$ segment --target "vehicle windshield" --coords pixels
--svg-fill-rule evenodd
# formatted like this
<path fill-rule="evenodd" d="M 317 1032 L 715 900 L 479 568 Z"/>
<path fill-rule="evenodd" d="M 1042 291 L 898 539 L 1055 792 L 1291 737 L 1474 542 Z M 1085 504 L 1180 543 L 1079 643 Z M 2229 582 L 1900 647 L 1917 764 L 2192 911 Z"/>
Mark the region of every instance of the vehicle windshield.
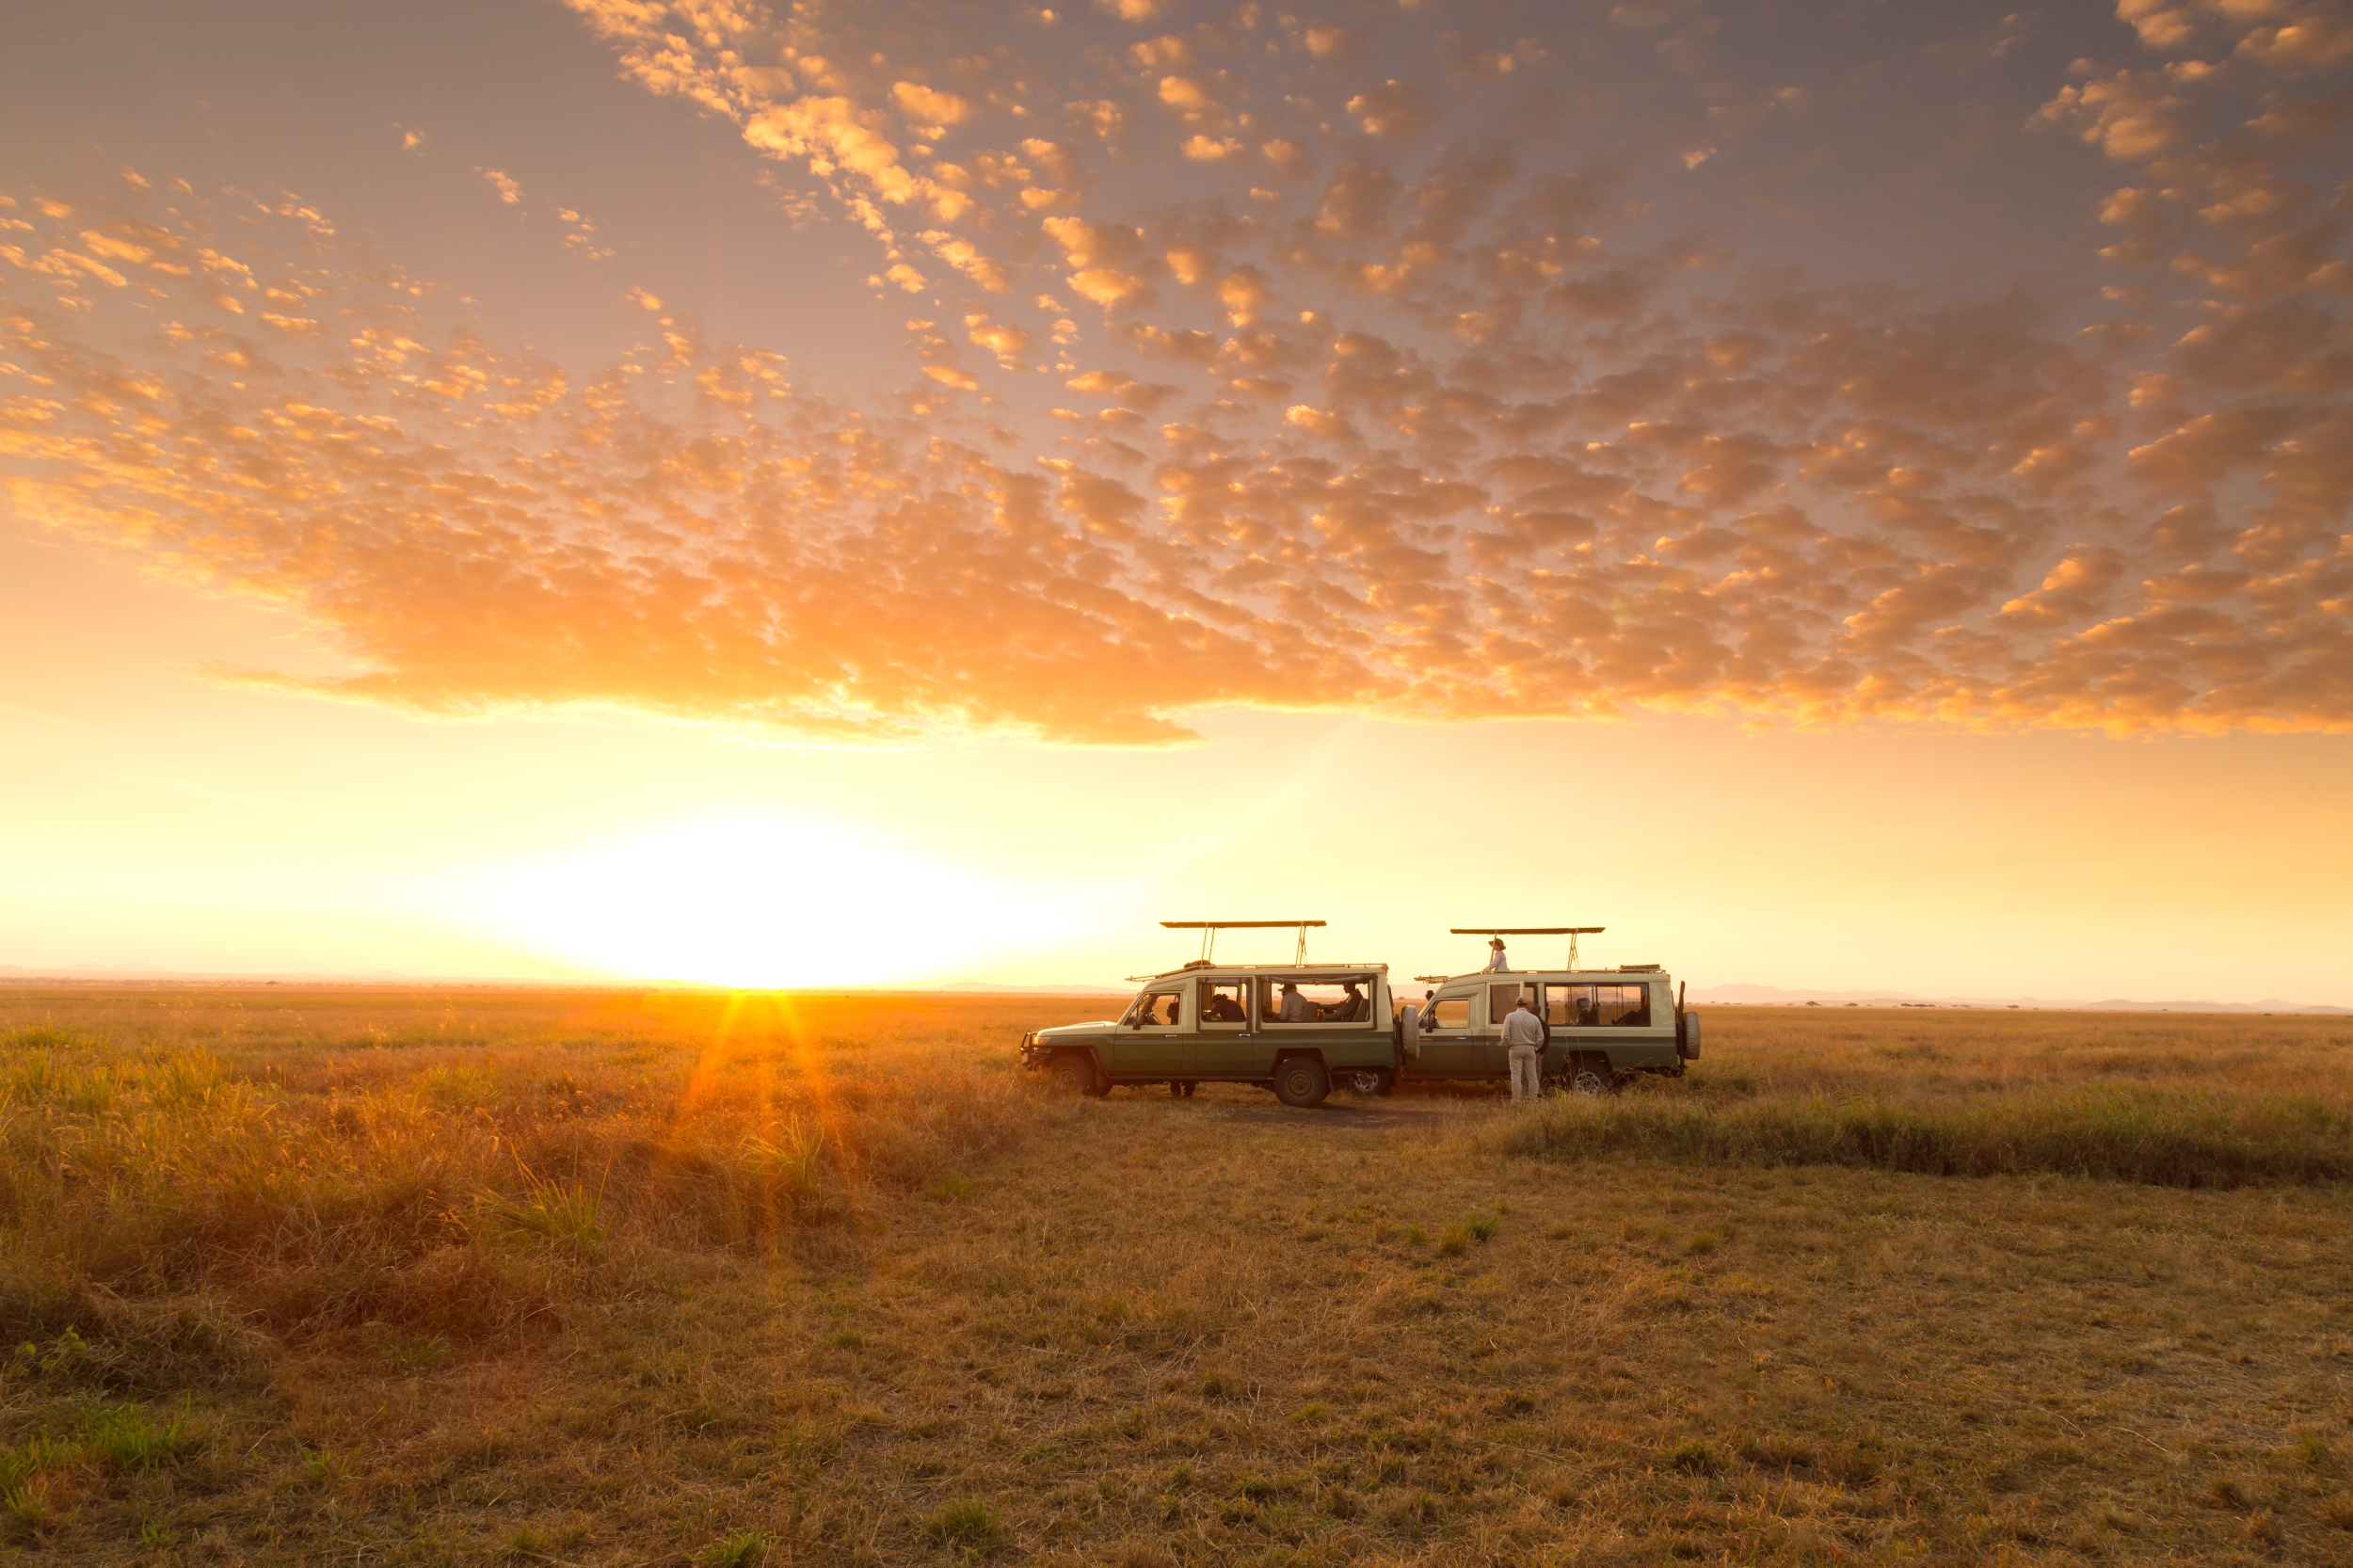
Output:
<path fill-rule="evenodd" d="M 1119 1021 L 1122 1025 L 1174 1026 L 1180 1020 L 1181 988 L 1164 983 L 1146 989 L 1138 996 Z"/>

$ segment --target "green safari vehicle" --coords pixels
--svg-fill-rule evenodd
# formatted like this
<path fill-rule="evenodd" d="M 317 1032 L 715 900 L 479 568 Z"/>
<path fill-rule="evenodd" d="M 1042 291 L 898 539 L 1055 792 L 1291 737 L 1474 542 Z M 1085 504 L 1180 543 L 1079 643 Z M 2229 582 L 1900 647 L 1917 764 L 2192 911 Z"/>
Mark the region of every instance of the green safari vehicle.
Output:
<path fill-rule="evenodd" d="M 1588 928 L 1454 928 L 1452 935 L 1570 937 L 1568 962 L 1562 968 L 1495 968 L 1449 976 L 1418 976 L 1416 983 L 1434 985 L 1422 1001 L 1402 1009 L 1404 1048 L 1402 1081 L 1509 1080 L 1509 1062 L 1500 1037 L 1503 1021 L 1525 997 L 1535 1002 L 1549 1035 L 1542 1067 L 1546 1080 L 1573 1092 L 1594 1095 L 1616 1091 L 1641 1072 L 1678 1077 L 1701 1050 L 1700 1015 L 1684 1008 L 1671 977 L 1656 964 L 1626 965 L 1609 969 L 1586 969 L 1577 961 L 1577 937 L 1605 929 Z"/>
<path fill-rule="evenodd" d="M 1305 930 L 1325 924 L 1320 920 L 1162 922 L 1165 928 L 1203 931 L 1202 957 L 1175 969 L 1138 979 L 1143 986 L 1119 1018 L 1028 1032 L 1021 1037 L 1021 1061 L 1074 1093 L 1107 1094 L 1113 1086 L 1165 1083 L 1181 1096 L 1204 1082 L 1239 1082 L 1269 1087 L 1284 1104 L 1305 1108 L 1321 1103 L 1336 1081 L 1359 1093 L 1385 1093 L 1401 1061 L 1401 1016 L 1392 1003 L 1386 965 L 1363 963 L 1310 964 L 1305 961 Z M 1298 927 L 1296 960 L 1290 965 L 1219 965 L 1210 954 L 1220 929 Z"/>

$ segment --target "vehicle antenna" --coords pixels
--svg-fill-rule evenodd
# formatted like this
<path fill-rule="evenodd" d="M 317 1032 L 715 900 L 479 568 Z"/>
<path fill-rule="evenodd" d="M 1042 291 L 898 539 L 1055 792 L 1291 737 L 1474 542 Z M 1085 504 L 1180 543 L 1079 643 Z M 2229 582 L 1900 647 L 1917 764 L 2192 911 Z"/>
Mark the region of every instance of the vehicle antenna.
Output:
<path fill-rule="evenodd" d="M 1582 935 L 1598 934 L 1604 931 L 1605 927 L 1584 927 L 1580 928 L 1449 928 L 1449 934 L 1497 936 L 1568 936 L 1570 939 L 1568 953 L 1568 969 L 1573 972 L 1579 968 L 1577 939 Z"/>

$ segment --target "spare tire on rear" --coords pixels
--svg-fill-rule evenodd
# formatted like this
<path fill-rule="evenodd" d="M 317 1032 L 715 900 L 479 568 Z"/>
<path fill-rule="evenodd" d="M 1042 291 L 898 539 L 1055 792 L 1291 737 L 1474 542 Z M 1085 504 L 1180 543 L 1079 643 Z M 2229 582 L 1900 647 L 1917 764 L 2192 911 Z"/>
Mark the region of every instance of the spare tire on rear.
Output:
<path fill-rule="evenodd" d="M 1685 1061 L 1694 1061 L 1700 1059 L 1702 1035 L 1700 1016 L 1694 1012 L 1686 1011 L 1679 1016 L 1677 1027 L 1677 1053 Z"/>
<path fill-rule="evenodd" d="M 1400 1064 L 1419 1060 L 1419 1009 L 1417 1005 L 1408 1004 L 1400 1010 L 1393 1027 L 1393 1039 L 1397 1048 Z"/>

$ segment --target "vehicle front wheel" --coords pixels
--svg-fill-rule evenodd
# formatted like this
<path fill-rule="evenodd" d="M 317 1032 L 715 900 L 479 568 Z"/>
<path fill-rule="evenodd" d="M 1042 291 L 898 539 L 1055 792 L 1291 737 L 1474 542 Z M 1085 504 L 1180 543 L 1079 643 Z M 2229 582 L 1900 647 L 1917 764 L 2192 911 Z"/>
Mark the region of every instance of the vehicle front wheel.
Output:
<path fill-rule="evenodd" d="M 1392 1080 L 1392 1074 L 1371 1067 L 1345 1070 L 1339 1077 L 1338 1085 L 1349 1092 L 1366 1097 L 1377 1097 L 1387 1094 Z"/>
<path fill-rule="evenodd" d="M 1578 1096 L 1600 1096 L 1611 1092 L 1612 1086 L 1610 1079 L 1595 1069 L 1587 1065 L 1577 1070 L 1571 1083 L 1571 1091 Z"/>
<path fill-rule="evenodd" d="M 1273 1080 L 1274 1093 L 1284 1104 L 1297 1108 L 1312 1108 L 1321 1103 L 1328 1095 L 1330 1084 L 1326 1070 L 1321 1062 L 1307 1057 L 1285 1062 L 1277 1066 Z"/>
<path fill-rule="evenodd" d="M 1091 1092 L 1095 1087 L 1095 1076 L 1092 1065 L 1085 1057 L 1075 1053 L 1064 1053 L 1055 1057 L 1048 1067 L 1048 1076 L 1052 1085 L 1058 1092 L 1075 1095 Z"/>

